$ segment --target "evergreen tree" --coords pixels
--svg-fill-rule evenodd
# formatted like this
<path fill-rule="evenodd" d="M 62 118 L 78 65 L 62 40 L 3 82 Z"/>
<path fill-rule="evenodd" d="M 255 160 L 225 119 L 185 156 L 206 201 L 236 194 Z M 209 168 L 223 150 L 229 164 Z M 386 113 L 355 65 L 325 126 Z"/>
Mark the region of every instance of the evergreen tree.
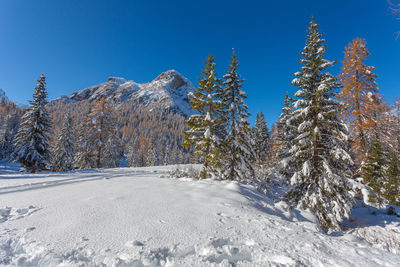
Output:
<path fill-rule="evenodd" d="M 205 70 L 201 71 L 203 75 L 199 81 L 199 85 L 196 91 L 190 95 L 190 101 L 191 107 L 200 113 L 191 116 L 185 121 L 189 129 L 185 134 L 184 144 L 186 148 L 192 147 L 195 155 L 204 166 L 200 174 L 201 178 L 211 177 L 211 173 L 217 173 L 220 166 L 220 157 L 221 141 L 224 131 L 223 123 L 225 119 L 223 113 L 224 104 L 221 100 L 222 94 L 221 85 L 221 81 L 216 77 L 215 68 L 214 57 L 210 55 L 205 63 Z"/>
<path fill-rule="evenodd" d="M 369 201 L 376 204 L 381 208 L 385 202 L 384 196 L 386 180 L 385 173 L 385 168 L 387 165 L 387 157 L 381 142 L 378 140 L 373 140 L 371 144 L 371 148 L 370 152 L 367 157 L 367 161 L 363 168 L 363 175 L 365 180 L 368 185 L 372 188 L 373 192 L 369 197 Z"/>
<path fill-rule="evenodd" d="M 340 102 L 335 99 L 335 91 L 339 86 L 334 76 L 324 71 L 335 63 L 322 58 L 327 50 L 321 35 L 318 29 L 319 25 L 312 20 L 309 25 L 306 45 L 302 51 L 300 60 L 302 64 L 301 71 L 294 74 L 296 78 L 291 83 L 299 89 L 295 94 L 296 99 L 294 103 L 295 110 L 292 116 L 298 122 L 297 134 L 294 139 L 294 145 L 289 151 L 295 171 L 291 179 L 292 188 L 288 192 L 285 197 L 290 206 L 305 209 L 309 209 L 315 213 L 320 225 L 325 231 L 340 230 L 339 222 L 345 217 L 347 217 L 352 205 L 352 199 L 347 189 L 346 177 L 350 177 L 350 169 L 351 159 L 346 150 L 347 128 L 338 115 L 342 106 Z"/>
<path fill-rule="evenodd" d="M 138 137 L 134 137 L 136 138 L 132 138 L 128 145 L 128 152 L 126 156 L 127 158 L 127 162 L 129 167 L 133 167 L 135 166 L 136 158 L 136 152 L 138 144 Z"/>
<path fill-rule="evenodd" d="M 68 113 L 65 117 L 63 125 L 57 139 L 56 143 L 54 147 L 52 159 L 52 171 L 65 171 L 72 170 L 74 161 L 75 151 L 75 140 L 73 132 L 73 124 L 71 118 Z"/>
<path fill-rule="evenodd" d="M 400 206 L 400 161 L 398 157 L 394 151 L 390 151 L 388 158 L 388 166 L 385 172 L 386 179 L 384 196 L 387 200 L 389 204 L 394 205 Z"/>
<path fill-rule="evenodd" d="M 37 82 L 33 96 L 33 100 L 30 101 L 30 106 L 26 111 L 22 118 L 15 142 L 15 150 L 13 154 L 14 159 L 25 167 L 31 169 L 31 172 L 35 172 L 38 169 L 45 169 L 50 166 L 49 134 L 51 123 L 51 118 L 45 107 L 47 103 L 47 97 L 45 76 L 43 72 Z"/>
<path fill-rule="evenodd" d="M 18 129 L 20 121 L 20 115 L 18 111 L 14 111 L 11 115 L 7 116 L 7 118 L 5 124 L 4 134 L 0 143 L 0 159 L 5 158 L 9 158 L 9 157 L 13 152 L 15 148 L 14 146 L 15 138 L 18 132 Z"/>
<path fill-rule="evenodd" d="M 269 152 L 270 139 L 270 135 L 268 129 L 266 121 L 265 121 L 263 112 L 262 111 L 259 113 L 257 113 L 256 118 L 255 125 L 252 130 L 253 130 L 254 149 L 255 155 L 255 159 L 258 164 L 263 164 L 267 160 L 267 156 Z"/>
<path fill-rule="evenodd" d="M 294 144 L 294 139 L 297 135 L 297 128 L 296 121 L 293 117 L 294 108 L 292 104 L 292 100 L 289 96 L 287 92 L 284 101 L 284 107 L 282 108 L 282 112 L 278 120 L 276 125 L 277 129 L 276 142 L 277 140 L 277 149 L 276 154 L 279 161 L 279 165 L 278 168 L 280 173 L 288 180 L 291 178 L 294 173 L 294 167 L 291 163 L 291 156 L 289 152 Z"/>
<path fill-rule="evenodd" d="M 226 106 L 225 115 L 227 123 L 227 133 L 224 142 L 224 153 L 223 157 L 225 161 L 225 169 L 224 178 L 231 180 L 237 180 L 248 179 L 254 177 L 254 170 L 251 162 L 254 160 L 254 153 L 249 123 L 247 119 L 249 115 L 248 108 L 245 102 L 247 95 L 243 90 L 241 90 L 243 81 L 237 71 L 239 64 L 234 51 L 232 53 L 232 60 L 229 69 L 224 76 L 223 101 Z"/>
<path fill-rule="evenodd" d="M 78 131 L 78 135 L 76 152 L 74 160 L 74 165 L 81 169 L 88 169 L 96 167 L 95 162 L 95 158 L 94 151 L 89 144 L 89 133 L 94 126 L 92 121 L 89 115 L 92 109 L 89 107 L 85 118 L 81 124 Z"/>

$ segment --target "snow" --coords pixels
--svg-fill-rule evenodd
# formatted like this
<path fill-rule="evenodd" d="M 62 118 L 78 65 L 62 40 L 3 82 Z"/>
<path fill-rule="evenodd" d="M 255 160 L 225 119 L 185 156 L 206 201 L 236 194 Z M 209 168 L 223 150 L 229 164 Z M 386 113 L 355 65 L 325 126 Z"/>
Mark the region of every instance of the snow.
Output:
<path fill-rule="evenodd" d="M 400 266 L 400 256 L 396 249 L 390 252 L 384 247 L 374 246 L 359 239 L 356 234 L 350 233 L 327 235 L 318 229 L 313 215 L 307 211 L 289 210 L 285 202 L 276 202 L 273 196 L 261 194 L 253 185 L 212 179 L 198 180 L 187 178 L 176 179 L 168 178 L 167 171 L 176 166 L 128 168 L 77 171 L 66 173 L 48 173 L 32 174 L 5 172 L 0 168 L 0 265 L 41 266 L 76 266 L 80 265 L 131 266 L 332 266 Z M 361 217 L 365 213 L 361 208 L 355 216 Z M 383 220 L 379 226 L 385 231 Z M 392 225 L 396 226 L 396 221 L 392 219 Z"/>

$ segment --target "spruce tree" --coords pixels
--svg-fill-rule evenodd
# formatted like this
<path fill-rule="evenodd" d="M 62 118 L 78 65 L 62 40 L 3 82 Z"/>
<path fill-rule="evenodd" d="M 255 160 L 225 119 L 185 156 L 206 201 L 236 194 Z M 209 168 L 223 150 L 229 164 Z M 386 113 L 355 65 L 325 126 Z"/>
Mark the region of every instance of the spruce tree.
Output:
<path fill-rule="evenodd" d="M 381 142 L 378 140 L 373 140 L 371 143 L 371 148 L 368 154 L 366 163 L 363 167 L 363 176 L 367 184 L 371 187 L 373 191 L 368 198 L 371 203 L 376 203 L 379 207 L 383 207 L 385 203 L 384 197 L 386 180 L 385 173 L 385 168 L 387 165 L 387 156 Z"/>
<path fill-rule="evenodd" d="M 190 95 L 190 103 L 192 108 L 199 113 L 189 117 L 185 122 L 190 129 L 185 132 L 184 147 L 192 149 L 195 155 L 204 166 L 200 174 L 201 178 L 206 178 L 219 172 L 220 164 L 221 139 L 224 133 L 224 128 L 223 124 L 225 120 L 223 114 L 224 105 L 221 99 L 222 95 L 221 82 L 217 77 L 216 78 L 214 56 L 209 55 L 205 63 L 205 70 L 201 71 L 203 75 L 199 80 L 199 85 L 196 91 Z"/>
<path fill-rule="evenodd" d="M 20 115 L 18 111 L 14 111 L 11 115 L 7 116 L 7 118 L 5 124 L 4 134 L 2 139 L 0 142 L 0 159 L 5 158 L 9 158 L 12 154 L 15 148 L 14 145 L 16 136 L 18 132 L 18 129 L 20 121 Z"/>
<path fill-rule="evenodd" d="M 388 165 L 385 172 L 386 180 L 384 187 L 385 191 L 384 192 L 384 196 L 385 198 L 388 202 L 388 204 L 400 206 L 400 161 L 398 157 L 394 151 L 390 151 L 388 157 Z"/>
<path fill-rule="evenodd" d="M 270 135 L 268 129 L 266 121 L 265 121 L 263 112 L 262 111 L 259 113 L 257 113 L 256 118 L 255 125 L 252 130 L 253 130 L 254 149 L 255 155 L 255 159 L 258 164 L 263 164 L 267 160 L 267 156 L 269 152 L 270 139 Z"/>
<path fill-rule="evenodd" d="M 291 156 L 289 152 L 294 144 L 294 139 L 297 135 L 297 128 L 296 121 L 293 117 L 294 108 L 292 104 L 293 98 L 292 100 L 286 92 L 283 105 L 282 112 L 276 124 L 277 130 L 276 138 L 277 146 L 276 156 L 279 161 L 278 171 L 288 180 L 291 178 L 294 173 L 294 168 Z"/>
<path fill-rule="evenodd" d="M 42 73 L 37 82 L 33 96 L 33 100 L 30 101 L 30 106 L 26 111 L 22 118 L 15 142 L 15 150 L 13 154 L 14 161 L 21 163 L 25 168 L 30 169 L 33 173 L 37 170 L 49 168 L 50 164 L 50 156 L 49 133 L 51 125 L 51 118 L 45 107 L 47 103 L 47 97 L 45 75 Z"/>
<path fill-rule="evenodd" d="M 74 160 L 74 165 L 81 169 L 88 169 L 96 167 L 95 163 L 95 159 L 94 150 L 90 147 L 89 133 L 94 126 L 92 121 L 89 115 L 91 112 L 91 105 L 85 117 L 78 130 L 78 136 L 77 141 L 76 152 Z"/>
<path fill-rule="evenodd" d="M 224 155 L 225 167 L 224 178 L 231 180 L 239 180 L 253 178 L 254 176 L 254 170 L 251 162 L 254 160 L 254 153 L 249 123 L 247 119 L 249 115 L 248 108 L 245 102 L 247 95 L 242 89 L 242 83 L 243 81 L 237 71 L 239 64 L 235 52 L 233 51 L 229 69 L 223 77 L 224 81 L 223 96 L 222 100 L 226 106 L 225 112 L 227 133 L 224 142 Z"/>
<path fill-rule="evenodd" d="M 63 125 L 59 134 L 55 145 L 53 150 L 52 163 L 52 171 L 68 171 L 73 169 L 74 158 L 75 154 L 75 139 L 73 131 L 74 127 L 73 126 L 72 120 L 69 114 L 66 114 Z"/>
<path fill-rule="evenodd" d="M 335 63 L 322 58 L 326 51 L 326 46 L 318 29 L 319 25 L 312 20 L 309 25 L 306 45 L 302 51 L 300 60 L 302 64 L 301 71 L 294 74 L 296 78 L 291 82 L 299 89 L 295 94 L 293 120 L 297 120 L 298 125 L 293 147 L 289 151 L 295 171 L 291 179 L 292 188 L 288 192 L 285 197 L 290 206 L 305 209 L 309 209 L 314 212 L 322 229 L 326 231 L 336 231 L 341 229 L 339 224 L 342 219 L 348 215 L 352 205 L 352 199 L 348 191 L 346 178 L 350 176 L 350 169 L 351 159 L 346 150 L 347 128 L 338 115 L 343 105 L 335 98 L 336 94 L 335 90 L 340 86 L 334 76 L 324 71 Z"/>

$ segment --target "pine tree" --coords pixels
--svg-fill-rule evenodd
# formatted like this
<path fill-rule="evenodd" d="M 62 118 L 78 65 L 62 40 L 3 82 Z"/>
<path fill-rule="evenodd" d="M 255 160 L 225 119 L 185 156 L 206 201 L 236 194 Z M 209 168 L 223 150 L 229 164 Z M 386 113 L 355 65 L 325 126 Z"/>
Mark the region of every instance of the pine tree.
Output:
<path fill-rule="evenodd" d="M 345 49 L 345 57 L 339 78 L 343 84 L 343 88 L 338 97 L 344 102 L 345 106 L 343 113 L 345 120 L 348 121 L 352 135 L 352 153 L 354 154 L 358 164 L 363 162 L 369 150 L 369 145 L 372 139 L 380 138 L 384 131 L 379 131 L 379 117 L 385 110 L 385 105 L 378 93 L 378 86 L 376 82 L 377 75 L 373 73 L 376 67 L 367 66 L 364 62 L 370 54 L 366 46 L 365 40 L 356 37 Z"/>
<path fill-rule="evenodd" d="M 384 196 L 386 179 L 385 174 L 385 168 L 387 165 L 387 155 L 385 155 L 385 152 L 381 142 L 378 140 L 373 140 L 371 143 L 371 149 L 367 157 L 367 161 L 363 168 L 363 175 L 365 180 L 368 185 L 372 188 L 373 192 L 369 197 L 369 201 L 376 204 L 381 208 L 385 202 Z"/>
<path fill-rule="evenodd" d="M 247 95 L 242 89 L 242 83 L 243 81 L 237 71 L 239 63 L 233 50 L 231 64 L 229 65 L 229 69 L 223 77 L 224 81 L 223 96 L 222 100 L 226 106 L 225 115 L 227 122 L 227 133 L 224 142 L 224 153 L 223 157 L 225 161 L 225 169 L 224 178 L 231 180 L 237 180 L 248 179 L 254 177 L 254 170 L 251 162 L 254 160 L 254 153 L 249 123 L 247 119 L 249 115 L 248 108 L 245 102 Z"/>
<path fill-rule="evenodd" d="M 192 148 L 195 155 L 203 165 L 200 177 L 205 178 L 210 177 L 212 173 L 217 173 L 220 166 L 220 157 L 221 141 L 224 131 L 223 123 L 225 119 L 223 115 L 224 104 L 221 101 L 222 93 L 220 81 L 216 76 L 215 69 L 214 57 L 209 55 L 205 63 L 205 70 L 201 71 L 203 75 L 199 81 L 199 85 L 196 91 L 190 95 L 190 101 L 191 107 L 200 113 L 189 117 L 186 121 L 189 130 L 185 132 L 184 146 L 187 148 Z"/>
<path fill-rule="evenodd" d="M 340 102 L 335 99 L 335 90 L 340 86 L 334 76 L 324 71 L 335 63 L 323 58 L 326 50 L 322 36 L 318 29 L 319 25 L 312 20 L 309 25 L 306 45 L 302 51 L 300 60 L 302 64 L 301 71 L 294 74 L 296 78 L 291 82 L 299 89 L 295 94 L 296 99 L 293 104 L 296 109 L 293 114 L 293 119 L 298 121 L 297 135 L 294 139 L 294 144 L 290 151 L 295 170 L 291 180 L 292 187 L 288 192 L 285 197 L 290 206 L 305 209 L 309 209 L 314 212 L 322 229 L 326 231 L 335 231 L 341 229 L 339 223 L 343 218 L 347 217 L 352 205 L 352 199 L 347 190 L 347 184 L 346 177 L 350 177 L 350 169 L 351 159 L 346 150 L 347 128 L 339 117 L 339 113 L 342 106 Z"/>
<path fill-rule="evenodd" d="M 52 171 L 68 171 L 73 169 L 74 158 L 75 154 L 75 138 L 73 132 L 73 125 L 72 120 L 69 114 L 66 114 L 63 125 L 57 139 L 56 143 L 54 147 L 52 159 Z"/>
<path fill-rule="evenodd" d="M 384 187 L 385 191 L 383 195 L 386 200 L 387 200 L 389 204 L 394 205 L 400 206 L 400 161 L 398 157 L 394 151 L 390 151 L 388 158 L 388 165 L 385 172 L 386 180 Z"/>
<path fill-rule="evenodd" d="M 282 108 L 282 112 L 278 120 L 276 125 L 277 129 L 277 136 L 275 137 L 277 141 L 277 147 L 276 156 L 279 161 L 278 171 L 288 180 L 293 176 L 294 172 L 294 167 L 291 161 L 291 156 L 289 152 L 294 144 L 294 139 L 297 135 L 297 128 L 296 121 L 293 117 L 294 108 L 292 104 L 293 98 L 292 100 L 289 96 L 287 92 L 284 99 L 284 107 Z"/>
<path fill-rule="evenodd" d="M 15 150 L 13 154 L 14 159 L 25 167 L 31 169 L 31 172 L 35 172 L 38 169 L 47 169 L 50 165 L 50 161 L 49 138 L 48 134 L 51 126 L 51 118 L 45 107 L 47 103 L 47 97 L 45 75 L 42 73 L 37 82 L 33 96 L 33 100 L 30 101 L 30 106 L 22 117 L 15 143 Z"/>
<path fill-rule="evenodd" d="M 268 153 L 269 153 L 270 137 L 266 121 L 265 121 L 263 112 L 262 111 L 259 113 L 257 113 L 256 118 L 255 125 L 252 130 L 253 131 L 254 149 L 255 155 L 255 159 L 258 164 L 262 164 L 266 162 Z"/>

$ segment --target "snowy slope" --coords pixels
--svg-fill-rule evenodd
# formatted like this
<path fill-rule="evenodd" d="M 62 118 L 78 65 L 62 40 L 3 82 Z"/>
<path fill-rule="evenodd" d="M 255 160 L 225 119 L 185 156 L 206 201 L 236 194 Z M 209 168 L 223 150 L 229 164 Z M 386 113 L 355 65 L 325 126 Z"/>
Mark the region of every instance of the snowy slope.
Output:
<path fill-rule="evenodd" d="M 400 266 L 400 255 L 377 247 L 373 247 L 350 234 L 329 236 L 319 231 L 311 214 L 303 211 L 288 211 L 282 202 L 276 203 L 271 199 L 261 194 L 252 186 L 227 181 L 209 180 L 199 181 L 187 178 L 178 179 L 166 178 L 165 171 L 173 167 L 151 167 L 147 168 L 127 168 L 79 171 L 65 174 L 54 173 L 32 174 L 0 174 L 0 265 L 54 266 L 103 265 L 109 266 L 300 266 Z"/>
<path fill-rule="evenodd" d="M 128 81 L 123 78 L 115 77 L 111 77 L 105 82 L 73 93 L 66 99 L 69 101 L 74 101 L 87 100 L 92 101 L 101 98 L 106 98 L 114 103 L 118 104 L 129 101 L 135 104 L 139 103 L 145 106 L 156 105 L 159 107 L 175 111 L 185 115 L 189 115 L 194 114 L 189 104 L 188 93 L 195 91 L 193 84 L 181 74 L 174 70 L 170 70 L 161 74 L 151 82 L 142 84 L 137 83 L 133 81 Z"/>

